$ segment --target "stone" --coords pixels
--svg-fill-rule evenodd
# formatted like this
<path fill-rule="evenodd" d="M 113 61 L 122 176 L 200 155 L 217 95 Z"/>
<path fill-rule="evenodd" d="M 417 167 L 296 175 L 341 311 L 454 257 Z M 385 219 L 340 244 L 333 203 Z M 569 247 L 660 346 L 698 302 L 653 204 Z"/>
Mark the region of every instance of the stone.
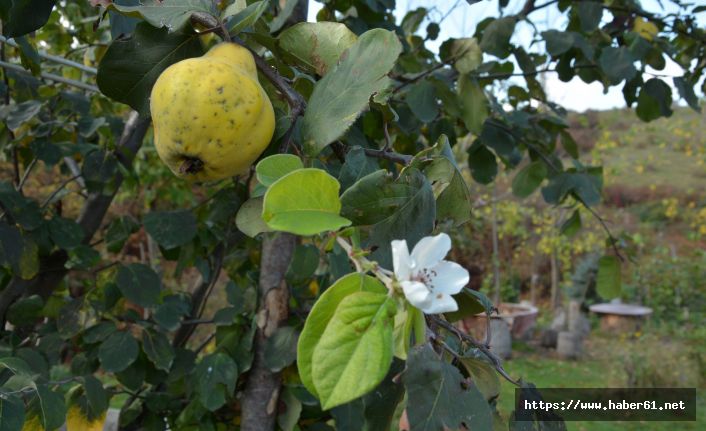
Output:
<path fill-rule="evenodd" d="M 512 353 L 512 339 L 509 325 L 504 319 L 492 318 L 490 324 L 491 337 L 490 346 L 490 350 L 502 359 L 507 359 L 511 357 Z"/>
<path fill-rule="evenodd" d="M 564 359 L 579 359 L 583 353 L 583 337 L 577 332 L 566 331 L 558 332 L 557 343 L 557 352 L 558 356 Z"/>
<path fill-rule="evenodd" d="M 548 348 L 556 348 L 557 343 L 558 331 L 553 329 L 549 328 L 545 329 L 541 332 L 540 339 L 540 343 L 541 347 Z"/>

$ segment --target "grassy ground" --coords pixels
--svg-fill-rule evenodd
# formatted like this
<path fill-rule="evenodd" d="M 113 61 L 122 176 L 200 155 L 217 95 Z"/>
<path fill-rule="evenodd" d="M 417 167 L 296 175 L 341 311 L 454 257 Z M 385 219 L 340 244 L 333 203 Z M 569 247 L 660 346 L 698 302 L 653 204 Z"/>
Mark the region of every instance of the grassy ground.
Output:
<path fill-rule="evenodd" d="M 551 353 L 540 351 L 524 345 L 514 346 L 513 359 L 506 361 L 504 365 L 509 374 L 515 378 L 522 377 L 533 383 L 539 388 L 576 388 L 625 387 L 627 376 L 624 366 L 631 360 L 625 356 L 627 352 L 645 348 L 645 344 L 639 341 L 632 345 L 630 341 L 605 334 L 592 334 L 587 346 L 586 358 L 576 361 L 559 360 Z M 571 431 L 595 431 L 640 430 L 655 431 L 659 430 L 682 431 L 706 430 L 706 390 L 702 389 L 697 390 L 697 422 L 567 422 L 567 429 Z M 506 419 L 514 408 L 514 386 L 503 380 L 498 410 Z M 684 365 L 669 363 L 661 363 L 662 367 L 684 367 Z M 688 377 L 685 381 L 693 380 L 693 375 Z M 688 387 L 695 386 L 699 383 L 693 382 Z"/>

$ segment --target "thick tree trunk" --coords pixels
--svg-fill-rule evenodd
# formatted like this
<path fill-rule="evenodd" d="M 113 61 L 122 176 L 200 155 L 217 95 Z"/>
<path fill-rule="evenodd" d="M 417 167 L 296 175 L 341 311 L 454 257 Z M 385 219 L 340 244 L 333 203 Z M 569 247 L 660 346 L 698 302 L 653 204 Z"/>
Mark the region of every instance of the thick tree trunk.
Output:
<path fill-rule="evenodd" d="M 260 297 L 261 299 L 257 317 L 258 326 L 254 345 L 255 353 L 253 362 L 241 400 L 242 417 L 241 431 L 266 431 L 275 429 L 281 382 L 281 374 L 273 372 L 265 366 L 265 348 L 267 341 L 278 327 L 287 319 L 289 294 L 284 277 L 290 263 L 296 243 L 296 236 L 285 233 L 280 233 L 265 237 L 262 248 L 259 284 Z"/>

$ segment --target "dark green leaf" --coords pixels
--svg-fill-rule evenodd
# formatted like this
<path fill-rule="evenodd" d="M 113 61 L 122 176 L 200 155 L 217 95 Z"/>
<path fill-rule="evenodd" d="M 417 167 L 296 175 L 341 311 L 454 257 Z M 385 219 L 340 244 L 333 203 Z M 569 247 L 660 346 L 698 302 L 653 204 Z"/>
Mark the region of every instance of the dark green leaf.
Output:
<path fill-rule="evenodd" d="M 38 53 L 30 41 L 24 36 L 22 36 L 13 38 L 19 47 L 21 62 L 24 67 L 32 72 L 33 75 L 39 75 L 41 69 L 40 62 L 41 60 Z"/>
<path fill-rule="evenodd" d="M 116 279 L 116 283 L 122 294 L 129 300 L 140 306 L 147 307 L 151 307 L 158 304 L 161 288 L 161 282 L 158 275 L 148 266 L 143 264 L 128 264 L 130 265 L 120 267 L 117 273 Z"/>
<path fill-rule="evenodd" d="M 484 123 L 488 115 L 487 99 L 483 90 L 477 81 L 466 75 L 459 78 L 458 87 L 458 96 L 461 107 L 462 119 L 468 130 L 476 135 L 480 134 Z"/>
<path fill-rule="evenodd" d="M 425 345 L 413 349 L 410 353 L 403 379 L 408 395 L 408 405 L 415 407 L 407 410 L 411 431 L 437 431 L 445 428 L 452 429 L 459 429 L 463 423 L 480 430 L 492 430 L 492 418 L 489 406 L 483 396 L 474 385 L 465 391 L 462 386 L 463 379 L 461 373 L 453 366 L 441 360 L 429 346 Z"/>
<path fill-rule="evenodd" d="M 269 1 L 263 0 L 252 3 L 236 14 L 228 18 L 226 24 L 226 28 L 231 35 L 236 35 L 246 28 L 254 25 L 261 16 L 267 9 L 269 5 Z"/>
<path fill-rule="evenodd" d="M 651 121 L 661 117 L 667 117 L 671 116 L 673 112 L 671 108 L 672 102 L 672 95 L 671 88 L 663 81 L 658 78 L 652 78 L 647 81 L 641 89 L 638 98 L 636 112 L 639 118 L 644 121 Z"/>
<path fill-rule="evenodd" d="M 573 47 L 574 41 L 571 33 L 554 30 L 550 30 L 542 32 L 542 36 L 545 40 L 547 53 L 548 52 L 551 56 L 556 57 L 566 52 Z"/>
<path fill-rule="evenodd" d="M 468 163 L 474 180 L 481 184 L 489 184 L 494 180 L 498 172 L 498 168 L 495 154 L 489 150 L 486 146 L 482 144 L 480 140 L 476 140 L 471 146 L 468 151 Z"/>
<path fill-rule="evenodd" d="M 109 251 L 116 253 L 120 251 L 131 234 L 137 232 L 139 225 L 131 216 L 124 216 L 114 219 L 108 226 L 105 235 L 106 244 Z"/>
<path fill-rule="evenodd" d="M 265 346 L 265 364 L 271 371 L 276 372 L 280 371 L 294 362 L 296 358 L 298 334 L 294 327 L 286 326 L 277 329 L 267 340 Z"/>
<path fill-rule="evenodd" d="M 36 295 L 30 295 L 32 296 L 25 297 L 18 300 L 10 306 L 7 312 L 7 320 L 11 323 L 17 326 L 31 324 L 41 316 L 41 313 L 44 306 L 44 302 L 40 296 Z"/>
<path fill-rule="evenodd" d="M 498 155 L 506 157 L 511 155 L 516 148 L 516 141 L 509 129 L 509 127 L 501 121 L 493 119 L 488 119 L 483 124 L 480 140 L 483 144 L 494 150 Z"/>
<path fill-rule="evenodd" d="M 138 343 L 128 331 L 120 331 L 112 334 L 101 344 L 98 354 L 103 369 L 108 372 L 119 372 L 124 370 L 132 364 L 137 359 L 139 352 L 139 347 Z"/>
<path fill-rule="evenodd" d="M 512 183 L 512 190 L 515 195 L 522 198 L 525 198 L 532 194 L 541 184 L 548 174 L 544 163 L 540 161 L 534 161 L 527 165 L 517 173 Z"/>
<path fill-rule="evenodd" d="M 225 403 L 227 395 L 232 395 L 235 389 L 238 373 L 236 364 L 231 357 L 223 353 L 215 353 L 205 357 L 199 362 L 194 370 L 194 377 L 197 390 L 201 404 L 207 409 L 211 411 L 215 411 Z"/>
<path fill-rule="evenodd" d="M 500 58 L 505 58 L 510 54 L 509 43 L 515 28 L 516 21 L 516 17 L 512 16 L 500 18 L 494 20 L 484 29 L 480 47 L 482 51 L 493 55 Z"/>
<path fill-rule="evenodd" d="M 104 388 L 102 382 L 92 375 L 87 375 L 82 378 L 88 410 L 87 413 L 89 418 L 99 418 L 105 413 L 109 406 L 109 394 Z"/>
<path fill-rule="evenodd" d="M 153 315 L 154 320 L 163 328 L 169 331 L 174 331 L 179 327 L 182 317 L 187 315 L 190 312 L 191 306 L 185 296 L 177 295 L 169 295 L 164 297 L 162 304 L 158 306 Z"/>
<path fill-rule="evenodd" d="M 197 222 L 195 217 L 191 211 L 187 210 L 179 210 L 175 211 L 161 211 L 148 213 L 144 218 L 143 222 L 146 230 L 158 244 L 166 249 L 171 249 L 188 243 L 195 237 L 197 230 Z"/>
<path fill-rule="evenodd" d="M 599 65 L 612 84 L 617 84 L 625 80 L 630 80 L 638 72 L 633 63 L 634 59 L 632 55 L 627 47 L 606 47 L 601 53 L 599 59 Z"/>
<path fill-rule="evenodd" d="M 64 423 L 66 415 L 66 410 L 63 396 L 53 391 L 46 385 L 37 385 L 35 386 L 38 402 L 36 408 L 41 424 L 47 430 L 53 430 L 60 427 Z"/>
<path fill-rule="evenodd" d="M 157 368 L 168 372 L 170 369 L 175 355 L 171 344 L 166 336 L 160 332 L 148 330 L 142 331 L 143 350 L 149 359 L 155 366 Z"/>
<path fill-rule="evenodd" d="M 407 103 L 414 114 L 419 120 L 425 123 L 430 122 L 436 118 L 439 112 L 438 102 L 436 96 L 435 87 L 427 80 L 421 80 L 411 86 L 407 94 L 406 99 Z"/>
<path fill-rule="evenodd" d="M 14 395 L 10 395 L 6 396 L 0 397 L 0 430 L 7 431 L 21 431 L 25 420 L 25 408 L 24 403 L 21 399 Z"/>
<path fill-rule="evenodd" d="M 145 116 L 149 113 L 149 98 L 152 87 L 160 74 L 170 65 L 184 59 L 203 55 L 203 50 L 197 35 L 176 32 L 169 34 L 167 29 L 158 29 L 146 23 L 141 23 L 136 26 L 135 32 L 128 38 L 114 40 L 103 57 L 98 69 L 97 83 L 103 94 L 115 100 L 129 105 Z"/>
<path fill-rule="evenodd" d="M 561 225 L 560 229 L 560 233 L 569 237 L 573 236 L 580 230 L 582 225 L 581 220 L 580 213 L 579 209 L 576 209 L 569 218 Z"/>
<path fill-rule="evenodd" d="M 474 384 L 487 400 L 495 399 L 500 393 L 500 381 L 497 372 L 493 366 L 484 358 L 477 356 L 464 355 L 460 360 L 463 365 L 471 376 Z"/>
<path fill-rule="evenodd" d="M 355 120 L 362 110 L 367 106 L 370 96 L 385 89 L 391 82 L 387 75 L 394 65 L 402 47 L 394 33 L 381 29 L 373 29 L 361 35 L 356 43 L 347 50 L 344 58 L 319 81 L 315 84 L 302 124 L 302 136 L 306 153 L 313 156 L 317 154 L 326 146 L 341 136 Z"/>
<path fill-rule="evenodd" d="M 366 156 L 364 149 L 358 146 L 354 146 L 346 155 L 345 162 L 342 167 L 338 178 L 341 185 L 341 189 L 345 191 L 355 183 L 365 176 L 370 174 L 378 170 L 379 166 L 376 160 L 371 157 Z"/>
<path fill-rule="evenodd" d="M 49 222 L 50 235 L 54 243 L 61 249 L 70 249 L 80 245 L 85 235 L 82 227 L 73 220 L 61 217 L 54 217 Z"/>
<path fill-rule="evenodd" d="M 691 108 L 698 112 L 702 112 L 701 111 L 698 98 L 695 93 L 692 84 L 682 77 L 673 78 L 674 85 L 677 89 L 680 95 L 687 103 Z"/>
<path fill-rule="evenodd" d="M 30 199 L 28 199 L 15 190 L 14 186 L 8 182 L 0 182 L 0 202 L 5 210 L 11 215 L 14 220 L 27 230 L 33 230 L 39 227 L 42 223 L 43 219 L 37 203 Z"/>
<path fill-rule="evenodd" d="M 601 197 L 600 193 L 601 183 L 600 179 L 593 175 L 585 173 L 579 173 L 565 172 L 551 178 L 549 184 L 542 189 L 542 194 L 546 202 L 553 204 L 559 204 L 567 197 L 569 193 L 573 193 L 587 205 L 594 205 L 599 202 Z"/>
<path fill-rule="evenodd" d="M 581 30 L 584 32 L 590 32 L 597 28 L 601 21 L 603 14 L 603 1 L 593 1 L 585 0 L 575 4 L 574 8 L 575 8 L 581 24 Z"/>
<path fill-rule="evenodd" d="M 311 244 L 304 244 L 296 247 L 293 257 L 289 265 L 286 275 L 286 280 L 293 284 L 301 284 L 307 282 L 314 274 L 319 265 L 320 256 L 318 248 Z"/>
<path fill-rule="evenodd" d="M 5 0 L 6 4 L 0 6 L 0 10 L 3 23 L 3 33 L 7 38 L 12 38 L 30 33 L 42 27 L 48 19 L 57 0 Z"/>

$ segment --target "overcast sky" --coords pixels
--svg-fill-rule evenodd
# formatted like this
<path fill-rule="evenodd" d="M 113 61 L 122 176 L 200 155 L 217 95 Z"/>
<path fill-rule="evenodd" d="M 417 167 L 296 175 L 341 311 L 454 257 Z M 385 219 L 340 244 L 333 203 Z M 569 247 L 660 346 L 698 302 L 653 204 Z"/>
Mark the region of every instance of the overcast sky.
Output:
<path fill-rule="evenodd" d="M 441 26 L 441 33 L 433 48 L 437 48 L 440 43 L 449 38 L 467 37 L 473 34 L 477 23 L 490 16 L 497 16 L 498 8 L 498 0 L 485 0 L 470 6 L 465 0 L 397 0 L 396 14 L 399 22 L 408 11 L 421 7 L 432 10 L 430 16 L 435 21 L 448 14 Z M 626 106 L 620 86 L 612 88 L 605 94 L 601 83 L 586 84 L 577 77 L 567 83 L 560 81 L 555 73 L 547 73 L 545 79 L 545 89 L 550 100 L 558 103 L 569 109 L 581 112 L 591 108 L 600 110 Z M 566 17 L 559 12 L 555 5 L 534 13 L 531 17 L 540 30 L 548 28 L 563 29 L 566 23 Z M 527 46 L 523 41 L 531 40 L 531 31 L 528 25 L 521 25 L 517 29 L 512 41 Z M 667 67 L 658 73 L 663 75 L 678 76 L 682 74 L 680 67 L 667 58 Z M 645 9 L 652 12 L 658 12 L 662 10 L 657 0 L 643 0 L 642 4 Z M 309 11 L 309 21 L 315 21 L 316 13 L 321 9 L 321 3 L 312 0 Z M 510 0 L 507 12 L 512 12 L 520 10 L 525 0 Z M 661 1 L 669 11 L 676 9 L 669 0 Z M 698 17 L 701 26 L 706 25 L 706 13 L 701 13 Z M 674 90 L 674 100 L 678 99 L 678 93 Z M 610 16 L 606 12 L 604 20 Z M 422 32 L 426 26 L 422 24 L 421 28 Z M 671 85 L 670 79 L 667 83 Z"/>

